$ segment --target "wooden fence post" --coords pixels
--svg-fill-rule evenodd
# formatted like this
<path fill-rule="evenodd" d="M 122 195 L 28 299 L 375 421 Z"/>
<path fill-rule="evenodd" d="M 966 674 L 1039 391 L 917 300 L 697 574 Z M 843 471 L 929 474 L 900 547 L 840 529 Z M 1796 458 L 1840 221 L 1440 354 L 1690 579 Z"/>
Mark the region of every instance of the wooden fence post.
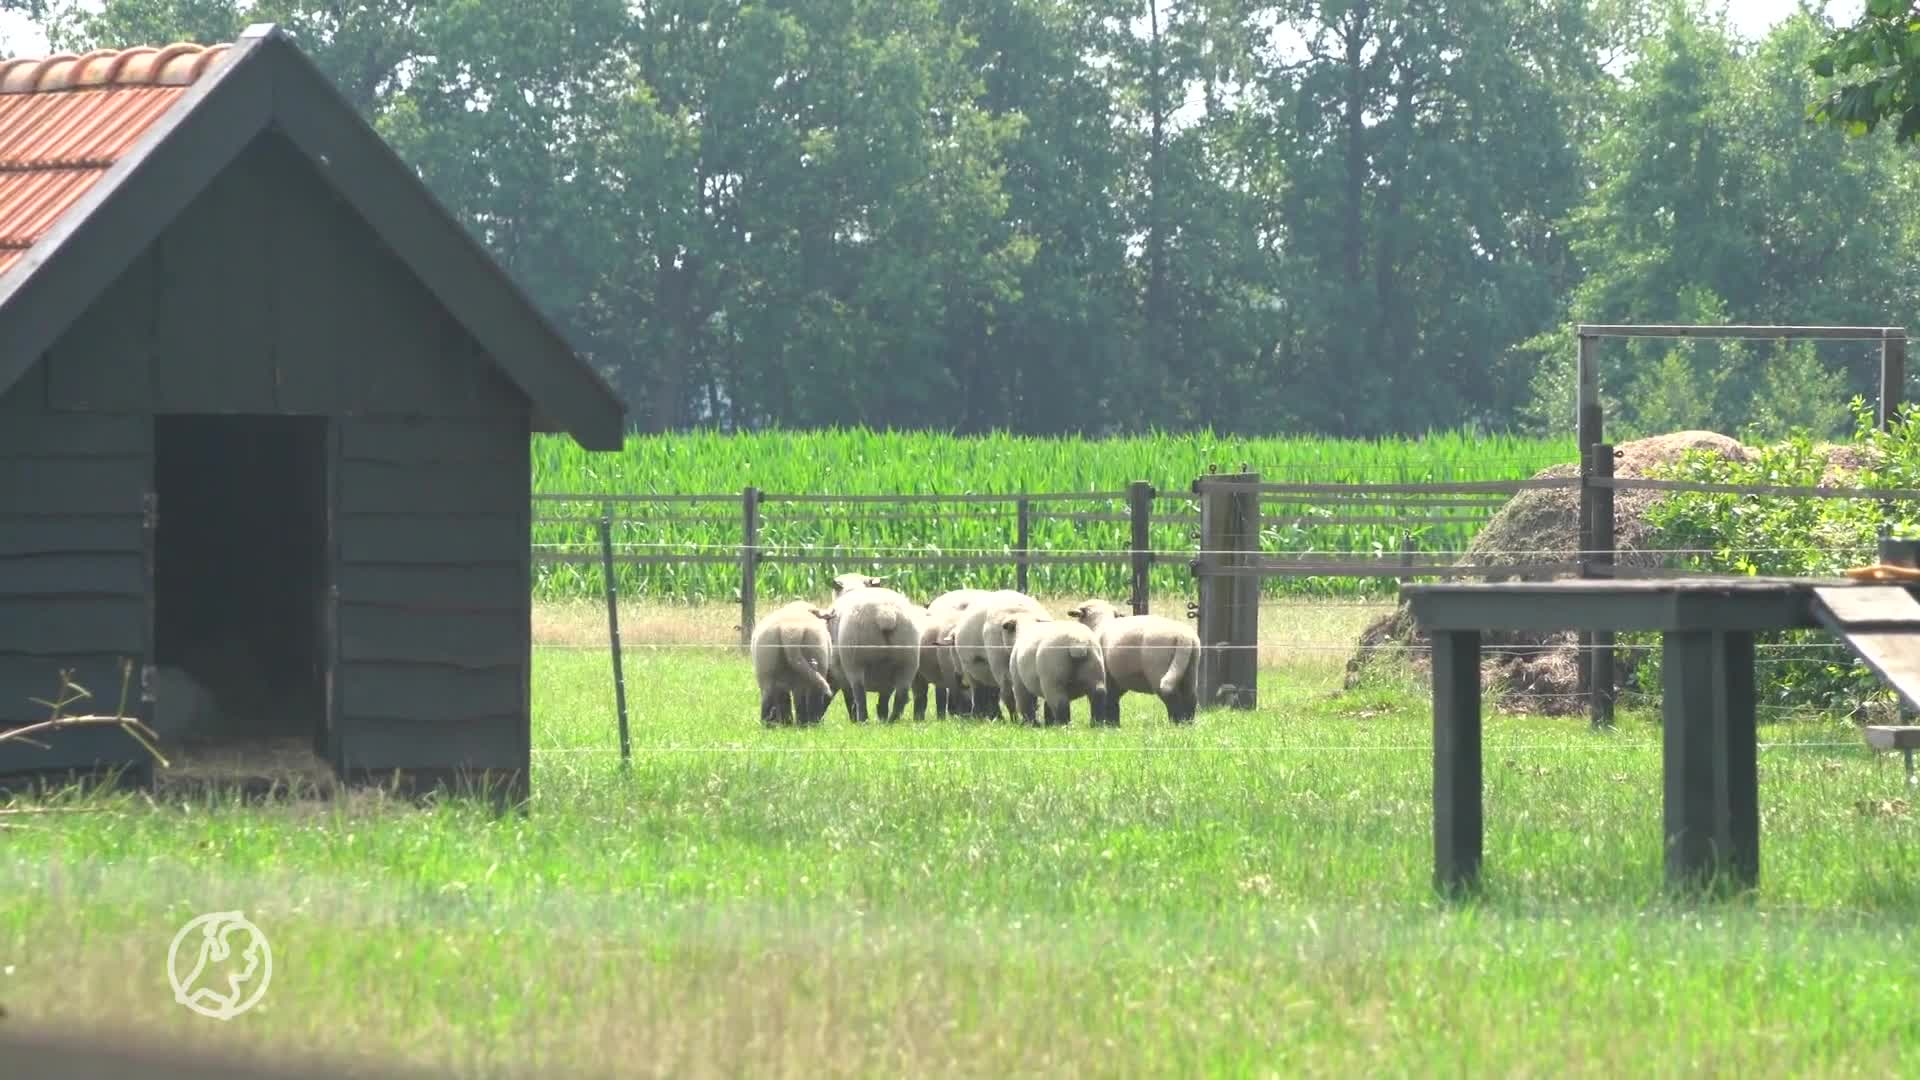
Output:
<path fill-rule="evenodd" d="M 1028 554 L 1030 549 L 1031 509 L 1030 500 L 1023 496 L 1016 500 L 1016 536 L 1015 540 L 1016 556 L 1016 591 L 1024 593 L 1028 591 L 1030 578 Z"/>
<path fill-rule="evenodd" d="M 1154 560 L 1151 548 L 1150 531 L 1152 503 L 1156 493 L 1152 483 L 1145 481 L 1134 481 L 1129 484 L 1128 493 L 1130 525 L 1131 604 L 1134 615 L 1149 614 L 1151 565 Z"/>
<path fill-rule="evenodd" d="M 617 607 L 617 592 L 611 534 L 612 509 L 610 505 L 605 508 L 599 523 L 599 529 L 615 691 L 620 752 L 623 765 L 630 760 L 630 738 Z"/>
<path fill-rule="evenodd" d="M 1257 706 L 1257 648 L 1260 578 L 1253 570 L 1259 553 L 1259 473 L 1247 473 L 1209 476 L 1196 480 L 1193 486 L 1202 503 L 1201 551 L 1191 566 L 1199 580 L 1198 628 L 1202 649 L 1198 694 L 1201 708 L 1222 703 L 1247 710 Z M 1232 696 L 1221 702 L 1226 687 L 1232 687 Z"/>
<path fill-rule="evenodd" d="M 1583 483 L 1583 503 L 1590 488 L 1595 506 L 1582 542 L 1594 576 L 1610 576 L 1615 561 L 1614 510 L 1614 488 L 1603 484 L 1614 477 L 1615 450 L 1611 444 L 1601 443 L 1591 447 L 1584 476 L 1599 483 Z M 1615 667 L 1615 634 L 1612 630 L 1594 631 L 1587 661 L 1590 725 L 1597 730 L 1613 727 Z"/>
<path fill-rule="evenodd" d="M 743 489 L 741 498 L 742 510 L 743 538 L 741 550 L 741 588 L 740 593 L 741 615 L 741 644 L 744 649 L 749 646 L 756 617 L 757 564 L 759 560 L 758 542 L 761 491 L 750 485 Z"/>
<path fill-rule="evenodd" d="M 1897 421 L 1904 404 L 1906 338 L 1903 330 L 1897 337 L 1890 335 L 1883 337 L 1881 344 L 1881 377 L 1879 411 L 1879 426 L 1884 430 L 1890 429 Z"/>

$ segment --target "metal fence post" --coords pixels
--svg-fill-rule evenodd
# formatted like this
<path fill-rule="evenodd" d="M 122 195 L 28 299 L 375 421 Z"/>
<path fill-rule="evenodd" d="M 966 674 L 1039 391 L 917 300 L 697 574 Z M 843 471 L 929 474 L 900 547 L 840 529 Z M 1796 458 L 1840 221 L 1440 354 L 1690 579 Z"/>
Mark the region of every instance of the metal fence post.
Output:
<path fill-rule="evenodd" d="M 1134 615 L 1149 614 L 1151 565 L 1154 560 L 1150 545 L 1151 510 L 1155 492 L 1153 485 L 1146 481 L 1134 481 L 1129 484 L 1128 495 L 1130 526 L 1131 604 Z"/>
<path fill-rule="evenodd" d="M 1602 443 L 1591 446 L 1589 466 L 1583 473 L 1583 503 L 1590 489 L 1594 505 L 1589 530 L 1582 542 L 1589 555 L 1593 576 L 1611 577 L 1615 561 L 1614 508 L 1614 490 L 1607 482 L 1614 478 L 1615 448 L 1610 444 Z M 1614 722 L 1615 634 L 1611 629 L 1593 632 L 1588 668 L 1589 679 L 1588 688 L 1591 726 L 1596 730 L 1611 728 Z"/>
<path fill-rule="evenodd" d="M 741 497 L 743 536 L 740 558 L 741 585 L 740 594 L 741 615 L 740 638 L 742 649 L 749 646 L 756 617 L 756 599 L 759 525 L 761 491 L 750 485 L 743 489 Z"/>
<path fill-rule="evenodd" d="M 623 765 L 630 760 L 630 737 L 617 606 L 617 592 L 611 533 L 612 511 L 609 505 L 604 511 L 598 524 L 599 530 L 615 691 L 620 751 Z"/>
<path fill-rule="evenodd" d="M 1904 405 L 1906 339 L 1904 330 L 1897 332 L 1889 330 L 1881 341 L 1881 368 L 1879 414 L 1879 426 L 1884 430 L 1892 428 L 1897 422 Z"/>
<path fill-rule="evenodd" d="M 1023 496 L 1016 500 L 1016 590 L 1023 593 L 1028 592 L 1030 575 L 1028 557 L 1030 548 L 1031 504 L 1029 499 Z"/>

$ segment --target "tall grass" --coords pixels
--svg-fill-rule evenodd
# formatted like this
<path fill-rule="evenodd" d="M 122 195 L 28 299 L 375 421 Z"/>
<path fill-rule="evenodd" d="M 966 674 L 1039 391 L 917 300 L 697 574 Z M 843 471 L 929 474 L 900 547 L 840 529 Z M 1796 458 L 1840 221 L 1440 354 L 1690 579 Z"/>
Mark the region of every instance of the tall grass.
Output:
<path fill-rule="evenodd" d="M 1016 537 L 1015 504 L 827 504 L 785 501 L 781 496 L 814 494 L 910 495 L 1085 493 L 1085 498 L 1032 506 L 1030 548 L 1037 552 L 1115 552 L 1112 564 L 1034 565 L 1029 588 L 1047 594 L 1126 592 L 1127 522 L 1070 520 L 1064 514 L 1125 515 L 1125 485 L 1143 479 L 1157 488 L 1155 515 L 1198 514 L 1191 482 L 1212 468 L 1231 473 L 1245 464 L 1270 481 L 1328 483 L 1406 483 L 1525 478 L 1544 466 L 1576 459 L 1572 438 L 1546 440 L 1454 432 L 1379 441 L 1227 437 L 1205 432 L 1093 440 L 996 434 L 976 437 L 856 429 L 806 432 L 706 433 L 630 438 L 620 454 L 586 454 L 564 437 L 542 436 L 534 446 L 535 492 L 589 496 L 582 500 L 540 503 L 536 515 L 593 517 L 601 512 L 601 495 L 724 495 L 708 502 L 629 502 L 616 505 L 615 539 L 621 554 L 737 555 L 742 536 L 740 491 L 750 485 L 764 492 L 759 543 L 770 559 L 759 569 L 758 588 L 766 596 L 818 595 L 831 574 L 866 566 L 863 555 L 1012 555 Z M 1385 524 L 1318 524 L 1314 519 L 1366 516 L 1366 511 L 1330 502 L 1270 509 L 1262 547 L 1272 552 L 1312 553 L 1451 552 L 1463 547 L 1494 507 L 1376 510 L 1371 517 L 1443 517 L 1440 524 L 1414 528 Z M 672 561 L 619 567 L 618 584 L 625 595 L 703 603 L 738 596 L 738 564 Z M 1156 521 L 1149 540 L 1162 555 L 1153 573 L 1155 590 L 1191 589 L 1187 562 L 1199 539 L 1194 520 Z M 916 596 L 963 585 L 1011 585 L 1014 568 L 1003 563 L 977 567 L 907 567 L 899 580 Z M 597 564 L 546 564 L 536 558 L 536 591 L 545 600 L 592 596 L 604 588 Z M 585 522 L 535 524 L 536 553 L 597 551 L 597 529 Z M 1269 593 L 1364 593 L 1392 587 L 1385 579 L 1270 580 Z M 812 563 L 780 561 L 796 555 L 818 558 Z"/>
<path fill-rule="evenodd" d="M 605 650 L 541 650 L 534 655 L 532 808 L 497 820 L 457 801 L 416 809 L 364 797 L 275 805 L 115 796 L 70 805 L 98 812 L 14 816 L 0 846 L 0 990 L 9 1029 L 149 1033 L 197 1047 L 248 1048 L 282 1062 L 303 1050 L 373 1054 L 464 1076 L 985 1076 L 1895 1076 L 1920 1074 L 1910 940 L 1920 900 L 1919 827 L 1897 758 L 1871 757 L 1852 728 L 1823 721 L 1763 724 L 1758 762 L 1764 831 L 1760 889 L 1729 903 L 1666 895 L 1661 885 L 1661 744 L 1656 716 L 1625 709 L 1614 732 L 1593 734 L 1582 717 L 1487 717 L 1487 894 L 1475 903 L 1441 907 L 1432 893 L 1431 720 L 1419 683 L 1383 680 L 1335 697 L 1341 668 L 1297 650 L 1284 670 L 1262 670 L 1260 709 L 1204 712 L 1195 726 L 1169 726 L 1151 697 L 1130 695 L 1120 729 L 1049 728 L 955 721 L 850 726 L 837 705 L 821 728 L 763 731 L 745 662 L 726 649 L 635 650 L 633 761 L 622 770 L 614 750 Z M 225 1024 L 177 1006 L 164 968 L 170 937 L 194 914 L 239 909 L 272 941 L 274 971 L 262 1007 Z"/>

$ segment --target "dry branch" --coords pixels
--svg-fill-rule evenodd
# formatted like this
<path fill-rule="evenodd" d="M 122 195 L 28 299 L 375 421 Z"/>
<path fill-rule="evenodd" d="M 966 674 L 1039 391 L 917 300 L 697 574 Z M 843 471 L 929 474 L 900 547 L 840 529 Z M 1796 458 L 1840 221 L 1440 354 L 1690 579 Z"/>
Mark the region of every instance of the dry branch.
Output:
<path fill-rule="evenodd" d="M 156 746 L 158 735 L 139 719 L 126 715 L 126 701 L 132 666 L 130 662 L 123 662 L 122 673 L 121 703 L 113 715 L 67 715 L 66 710 L 78 702 L 92 698 L 92 692 L 73 681 L 71 669 L 60 670 L 61 686 L 53 701 L 31 699 L 34 703 L 49 707 L 50 715 L 46 720 L 0 732 L 0 743 L 17 741 L 43 749 L 51 749 L 35 736 L 69 728 L 115 726 L 126 732 L 165 768 L 169 763 Z"/>

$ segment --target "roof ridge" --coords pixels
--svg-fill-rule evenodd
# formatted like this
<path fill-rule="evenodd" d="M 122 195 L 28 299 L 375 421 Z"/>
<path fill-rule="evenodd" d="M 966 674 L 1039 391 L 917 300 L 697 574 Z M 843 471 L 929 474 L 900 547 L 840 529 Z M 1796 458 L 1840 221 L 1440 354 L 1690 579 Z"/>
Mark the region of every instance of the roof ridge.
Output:
<path fill-rule="evenodd" d="M 0 60 L 0 94 L 109 89 L 124 87 L 173 87 L 190 85 L 233 46 L 229 43 L 203 44 L 178 42 L 163 46 L 136 46 L 120 50 L 98 49 L 83 54 L 61 53 L 48 56 Z"/>

